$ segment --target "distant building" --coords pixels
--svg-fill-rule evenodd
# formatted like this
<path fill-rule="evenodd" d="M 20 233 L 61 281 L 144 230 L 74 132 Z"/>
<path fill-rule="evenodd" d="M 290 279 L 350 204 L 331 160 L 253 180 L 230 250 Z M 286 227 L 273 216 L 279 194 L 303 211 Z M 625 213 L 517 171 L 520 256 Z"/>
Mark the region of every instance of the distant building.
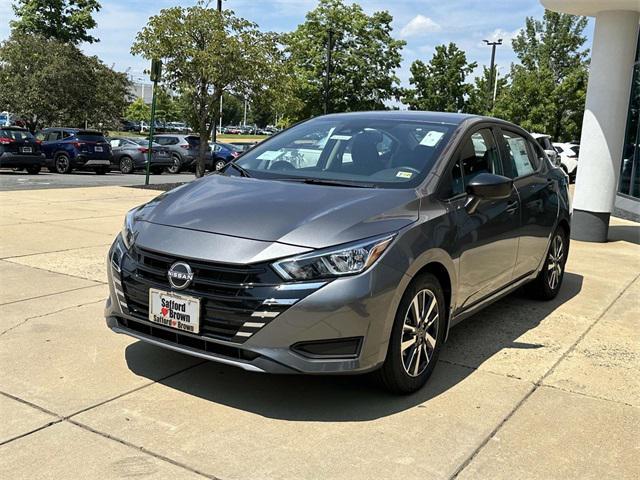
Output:
<path fill-rule="evenodd" d="M 136 82 L 134 81 L 130 90 L 131 95 L 136 99 L 142 99 L 145 104 L 152 104 L 152 84 L 148 83 Z"/>

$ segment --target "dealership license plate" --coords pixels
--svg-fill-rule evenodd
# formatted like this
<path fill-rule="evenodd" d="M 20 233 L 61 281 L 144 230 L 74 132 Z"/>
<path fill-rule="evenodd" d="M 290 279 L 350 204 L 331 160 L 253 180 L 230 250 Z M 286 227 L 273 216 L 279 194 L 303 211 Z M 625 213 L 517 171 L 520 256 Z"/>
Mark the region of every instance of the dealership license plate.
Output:
<path fill-rule="evenodd" d="M 168 155 L 167 152 L 163 151 L 159 151 L 158 154 L 160 156 L 166 156 Z"/>
<path fill-rule="evenodd" d="M 149 320 L 154 323 L 195 334 L 199 333 L 200 299 L 171 292 L 164 291 L 151 288 L 149 291 Z"/>
<path fill-rule="evenodd" d="M 96 146 L 95 149 L 96 152 L 103 152 L 103 147 L 99 146 Z"/>
<path fill-rule="evenodd" d="M 32 147 L 24 147 L 21 149 L 23 153 L 32 153 L 33 151 Z"/>

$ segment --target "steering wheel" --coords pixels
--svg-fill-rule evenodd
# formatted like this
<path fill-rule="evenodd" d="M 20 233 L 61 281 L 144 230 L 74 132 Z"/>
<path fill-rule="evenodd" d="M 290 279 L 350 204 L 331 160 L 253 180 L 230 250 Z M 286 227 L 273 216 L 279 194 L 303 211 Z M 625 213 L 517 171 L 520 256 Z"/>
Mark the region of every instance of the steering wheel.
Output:
<path fill-rule="evenodd" d="M 282 171 L 289 170 L 296 170 L 296 167 L 294 166 L 289 162 L 281 160 L 282 161 L 277 161 L 272 164 L 269 169 L 270 170 Z"/>

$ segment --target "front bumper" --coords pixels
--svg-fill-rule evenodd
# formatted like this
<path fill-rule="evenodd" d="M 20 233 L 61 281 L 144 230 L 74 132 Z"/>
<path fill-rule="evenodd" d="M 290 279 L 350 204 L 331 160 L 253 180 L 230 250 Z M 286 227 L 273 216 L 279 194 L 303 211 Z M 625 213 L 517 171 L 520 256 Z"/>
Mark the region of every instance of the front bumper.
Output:
<path fill-rule="evenodd" d="M 318 287 L 271 319 L 253 318 L 250 327 L 241 329 L 245 337 L 236 336 L 225 339 L 208 334 L 204 326 L 198 335 L 176 330 L 150 322 L 144 315 L 136 314 L 127 292 L 127 286 L 109 260 L 108 269 L 110 296 L 105 305 L 106 325 L 116 333 L 126 334 L 140 340 L 187 354 L 253 371 L 275 373 L 332 374 L 362 373 L 377 369 L 385 360 L 390 332 L 401 295 L 409 278 L 385 263 L 383 259 L 363 274 L 321 283 Z M 320 355 L 301 352 L 298 346 L 338 340 L 357 343 L 357 348 L 353 353 L 336 355 L 322 351 Z M 296 296 L 293 291 L 285 296 Z M 232 239 L 237 243 L 243 239 Z"/>

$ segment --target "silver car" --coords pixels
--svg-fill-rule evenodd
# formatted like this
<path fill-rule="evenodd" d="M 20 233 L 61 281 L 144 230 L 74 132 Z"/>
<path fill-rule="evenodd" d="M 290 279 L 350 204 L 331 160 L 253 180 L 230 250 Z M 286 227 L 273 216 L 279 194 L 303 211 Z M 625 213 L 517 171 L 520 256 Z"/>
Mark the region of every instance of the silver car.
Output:
<path fill-rule="evenodd" d="M 222 171 L 174 189 L 129 212 L 108 256 L 110 295 L 104 308 L 108 326 L 114 331 L 173 350 L 257 372 L 320 374 L 362 373 L 375 371 L 387 389 L 404 394 L 418 389 L 429 379 L 451 326 L 526 283 L 531 294 L 542 299 L 553 299 L 560 289 L 569 248 L 570 217 L 566 174 L 552 165 L 543 150 L 527 132 L 512 124 L 488 117 L 421 112 L 370 112 L 330 115 L 311 119 L 271 137 L 225 166 Z"/>

